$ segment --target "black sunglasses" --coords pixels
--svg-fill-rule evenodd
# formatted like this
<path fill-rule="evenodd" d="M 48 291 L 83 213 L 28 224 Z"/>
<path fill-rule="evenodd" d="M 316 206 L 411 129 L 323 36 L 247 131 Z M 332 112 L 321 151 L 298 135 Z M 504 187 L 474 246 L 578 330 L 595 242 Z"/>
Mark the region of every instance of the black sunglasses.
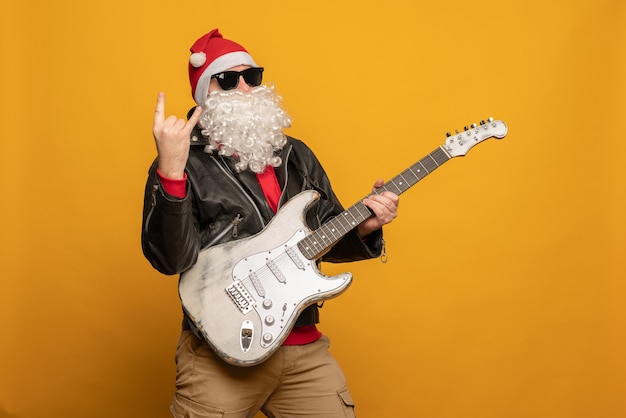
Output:
<path fill-rule="evenodd" d="M 239 72 L 237 71 L 226 71 L 212 75 L 211 78 L 216 78 L 220 87 L 224 90 L 230 90 L 236 88 L 239 82 L 240 76 L 242 76 L 245 82 L 251 87 L 255 87 L 260 85 L 262 81 L 262 74 L 265 68 L 261 67 L 252 67 Z"/>

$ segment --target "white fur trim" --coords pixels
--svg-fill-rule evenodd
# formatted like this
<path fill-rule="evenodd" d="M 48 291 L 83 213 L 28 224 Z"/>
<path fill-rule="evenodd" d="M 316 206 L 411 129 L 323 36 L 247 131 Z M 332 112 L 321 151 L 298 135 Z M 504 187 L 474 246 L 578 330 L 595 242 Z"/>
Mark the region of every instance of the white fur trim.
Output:
<path fill-rule="evenodd" d="M 203 105 L 208 95 L 208 88 L 210 81 L 212 75 L 222 72 L 239 65 L 248 65 L 252 67 L 257 67 L 257 65 L 249 54 L 243 51 L 237 51 L 222 55 L 209 64 L 198 80 L 194 94 L 194 99 L 198 105 Z"/>

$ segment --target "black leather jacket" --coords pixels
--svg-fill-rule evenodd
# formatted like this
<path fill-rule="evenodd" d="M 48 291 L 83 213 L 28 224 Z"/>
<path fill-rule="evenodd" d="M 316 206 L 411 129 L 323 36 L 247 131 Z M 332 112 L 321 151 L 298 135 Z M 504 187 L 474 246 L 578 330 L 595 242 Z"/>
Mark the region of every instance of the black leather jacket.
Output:
<path fill-rule="evenodd" d="M 156 172 L 157 164 L 156 159 L 150 168 L 145 191 L 142 233 L 142 248 L 145 256 L 156 270 L 168 275 L 182 273 L 194 265 L 202 248 L 250 236 L 260 232 L 274 215 L 266 201 L 254 173 L 248 170 L 237 174 L 232 158 L 204 153 L 205 141 L 196 135 L 192 144 L 186 168 L 187 180 L 187 196 L 182 199 L 169 195 L 165 192 Z M 282 192 L 279 206 L 303 190 L 314 189 L 322 195 L 317 204 L 307 212 L 307 224 L 314 230 L 344 209 L 332 189 L 326 173 L 312 151 L 302 141 L 289 137 L 280 154 L 283 163 L 275 170 Z M 355 261 L 379 256 L 382 249 L 382 229 L 362 240 L 356 235 L 356 230 L 352 230 L 337 243 L 320 261 L 335 262 Z"/>

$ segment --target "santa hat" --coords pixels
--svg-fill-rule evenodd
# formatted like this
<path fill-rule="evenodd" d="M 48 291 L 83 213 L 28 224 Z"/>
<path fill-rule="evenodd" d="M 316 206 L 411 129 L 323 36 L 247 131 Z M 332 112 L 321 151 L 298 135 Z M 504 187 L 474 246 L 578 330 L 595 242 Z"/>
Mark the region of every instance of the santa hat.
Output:
<path fill-rule="evenodd" d="M 239 65 L 248 65 L 254 67 L 258 67 L 251 56 L 244 47 L 230 40 L 224 39 L 217 29 L 214 29 L 197 40 L 190 49 L 191 53 L 189 60 L 189 75 L 192 93 L 193 98 L 198 105 L 202 105 L 206 99 L 208 92 L 209 83 L 212 75 L 222 72 Z"/>

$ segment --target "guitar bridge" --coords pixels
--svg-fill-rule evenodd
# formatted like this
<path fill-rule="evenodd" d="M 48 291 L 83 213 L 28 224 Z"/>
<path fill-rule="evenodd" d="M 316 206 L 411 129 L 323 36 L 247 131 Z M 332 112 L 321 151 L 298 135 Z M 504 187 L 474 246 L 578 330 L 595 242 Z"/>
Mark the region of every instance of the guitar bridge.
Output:
<path fill-rule="evenodd" d="M 250 294 L 240 281 L 237 280 L 227 287 L 225 289 L 227 293 L 233 301 L 243 314 L 247 314 L 251 310 L 254 303 L 254 300 Z"/>

